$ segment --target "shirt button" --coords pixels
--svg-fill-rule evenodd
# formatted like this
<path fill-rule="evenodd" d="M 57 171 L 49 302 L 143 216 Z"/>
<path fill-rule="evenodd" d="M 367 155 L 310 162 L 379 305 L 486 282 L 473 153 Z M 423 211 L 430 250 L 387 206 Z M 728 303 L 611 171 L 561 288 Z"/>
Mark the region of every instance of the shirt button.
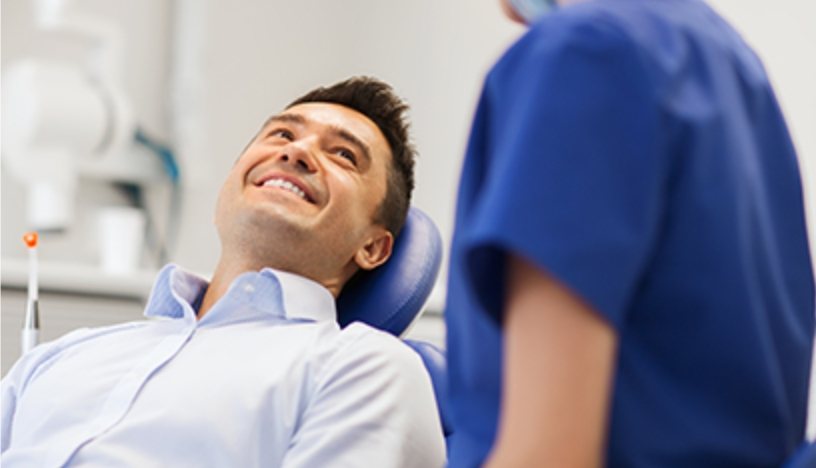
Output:
<path fill-rule="evenodd" d="M 252 293 L 255 291 L 255 287 L 250 283 L 246 283 L 243 287 L 244 292 L 249 293 L 247 294 Z"/>

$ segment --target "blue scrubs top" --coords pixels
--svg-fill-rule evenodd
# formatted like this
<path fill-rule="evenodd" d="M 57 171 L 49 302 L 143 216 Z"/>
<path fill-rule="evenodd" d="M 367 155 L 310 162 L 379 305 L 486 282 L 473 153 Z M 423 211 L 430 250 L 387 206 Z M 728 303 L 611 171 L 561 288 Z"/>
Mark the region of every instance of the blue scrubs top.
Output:
<path fill-rule="evenodd" d="M 607 447 L 608 466 L 641 467 L 778 466 L 803 440 L 814 320 L 814 286 L 806 233 L 801 185 L 794 148 L 762 64 L 734 30 L 700 0 L 599 0 L 563 8 L 541 19 L 503 56 L 488 75 L 474 121 L 459 192 L 446 312 L 453 435 L 450 441 L 450 467 L 473 467 L 481 463 L 494 442 L 501 391 L 502 359 L 502 321 L 506 260 L 511 252 L 534 262 L 585 300 L 617 331 L 619 341 Z"/>

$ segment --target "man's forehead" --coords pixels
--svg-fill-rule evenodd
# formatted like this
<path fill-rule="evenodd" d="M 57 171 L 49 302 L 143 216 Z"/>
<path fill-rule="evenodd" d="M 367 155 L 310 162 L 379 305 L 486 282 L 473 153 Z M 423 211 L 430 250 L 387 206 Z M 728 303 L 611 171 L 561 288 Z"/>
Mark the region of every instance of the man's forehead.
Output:
<path fill-rule="evenodd" d="M 384 137 L 378 126 L 364 114 L 353 109 L 339 104 L 323 102 L 308 102 L 294 105 L 273 116 L 268 119 L 266 126 L 276 121 L 284 121 L 305 126 L 324 126 L 330 128 L 343 129 L 354 132 L 359 137 L 374 140 Z"/>

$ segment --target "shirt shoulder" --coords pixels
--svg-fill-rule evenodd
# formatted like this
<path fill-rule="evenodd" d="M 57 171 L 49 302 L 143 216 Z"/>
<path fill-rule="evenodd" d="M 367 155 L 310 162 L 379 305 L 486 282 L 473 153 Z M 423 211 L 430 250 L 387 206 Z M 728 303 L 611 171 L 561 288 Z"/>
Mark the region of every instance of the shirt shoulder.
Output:
<path fill-rule="evenodd" d="M 316 352 L 311 356 L 315 388 L 324 388 L 339 380 L 347 380 L 350 375 L 358 375 L 354 385 L 367 386 L 376 381 L 402 392 L 415 385 L 432 387 L 429 376 L 419 355 L 395 336 L 362 323 L 353 323 L 336 333 L 319 338 Z"/>
<path fill-rule="evenodd" d="M 287 456 L 286 466 L 327 466 L 327 456 L 332 460 L 329 465 L 358 466 L 362 453 L 368 465 L 388 467 L 416 467 L 443 466 L 445 457 L 444 438 L 430 379 L 418 355 L 394 336 L 360 323 L 354 323 L 334 333 L 319 336 L 318 354 L 312 354 L 312 362 L 320 366 L 313 385 L 307 392 L 308 403 Z M 353 444 L 347 441 L 353 436 Z"/>
<path fill-rule="evenodd" d="M 394 365 L 404 368 L 411 368 L 422 364 L 419 356 L 398 338 L 386 332 L 362 323 L 354 323 L 341 330 L 338 336 L 338 348 L 345 355 L 363 359 L 378 359 L 390 365 Z"/>

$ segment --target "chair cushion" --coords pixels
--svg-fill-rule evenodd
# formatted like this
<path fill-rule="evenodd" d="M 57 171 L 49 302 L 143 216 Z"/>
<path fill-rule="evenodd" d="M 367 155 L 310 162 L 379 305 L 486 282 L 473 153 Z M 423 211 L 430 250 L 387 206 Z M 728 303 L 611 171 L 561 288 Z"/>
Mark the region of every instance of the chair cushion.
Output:
<path fill-rule="evenodd" d="M 397 336 L 403 333 L 417 316 L 431 292 L 438 274 L 441 261 L 442 243 L 439 232 L 431 219 L 417 208 L 411 206 L 405 225 L 395 243 L 391 258 L 383 265 L 372 271 L 361 271 L 344 287 L 337 301 L 338 322 L 343 327 L 357 320 Z"/>

